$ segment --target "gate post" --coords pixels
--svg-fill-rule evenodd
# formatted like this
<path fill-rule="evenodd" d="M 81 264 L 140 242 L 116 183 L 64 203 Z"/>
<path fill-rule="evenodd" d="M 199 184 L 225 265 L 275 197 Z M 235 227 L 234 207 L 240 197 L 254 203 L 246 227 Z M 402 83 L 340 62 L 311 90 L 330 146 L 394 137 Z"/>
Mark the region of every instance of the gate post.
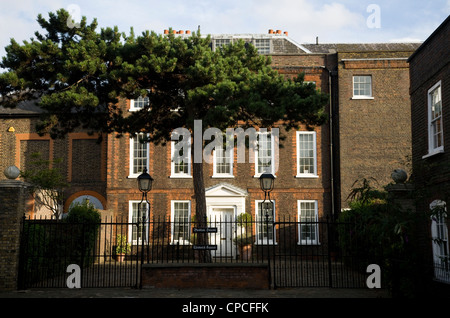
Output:
<path fill-rule="evenodd" d="M 18 288 L 19 262 L 21 231 L 21 222 L 26 210 L 25 207 L 28 191 L 27 190 L 28 184 L 19 180 L 15 180 L 19 174 L 18 168 L 14 167 L 8 167 L 4 172 L 5 176 L 9 179 L 0 181 L 0 290 L 12 290 Z"/>

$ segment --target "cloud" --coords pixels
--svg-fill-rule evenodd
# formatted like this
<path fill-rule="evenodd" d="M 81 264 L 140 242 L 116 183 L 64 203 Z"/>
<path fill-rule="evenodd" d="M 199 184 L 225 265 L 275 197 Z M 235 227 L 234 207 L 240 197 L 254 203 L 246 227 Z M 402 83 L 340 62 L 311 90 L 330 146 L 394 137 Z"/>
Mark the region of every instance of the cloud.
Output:
<path fill-rule="evenodd" d="M 275 28 L 289 29 L 291 36 L 296 36 L 298 41 L 303 42 L 312 41 L 316 35 L 320 35 L 325 36 L 331 39 L 332 35 L 340 32 L 345 33 L 357 31 L 364 27 L 366 22 L 362 12 L 353 12 L 343 4 L 334 2 L 330 3 L 315 2 L 304 0 L 293 1 L 285 0 L 273 1 L 261 0 L 255 2 L 255 14 L 259 16 L 261 21 L 266 21 L 267 25 L 271 24 Z"/>

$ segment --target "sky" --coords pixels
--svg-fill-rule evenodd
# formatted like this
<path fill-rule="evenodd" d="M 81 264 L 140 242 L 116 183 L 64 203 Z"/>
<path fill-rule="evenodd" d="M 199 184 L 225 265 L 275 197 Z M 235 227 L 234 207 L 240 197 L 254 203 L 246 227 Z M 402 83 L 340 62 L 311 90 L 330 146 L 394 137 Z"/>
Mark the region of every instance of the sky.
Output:
<path fill-rule="evenodd" d="M 217 34 L 268 33 L 268 29 L 287 31 L 291 39 L 301 44 L 315 43 L 317 36 L 319 43 L 369 43 L 392 42 L 422 42 L 450 15 L 450 0 L 170 0 L 166 1 L 156 0 L 21 0 L 0 0 L 0 58 L 5 55 L 4 47 L 8 45 L 12 37 L 20 43 L 34 36 L 35 31 L 41 31 L 36 19 L 39 12 L 47 19 L 49 13 L 64 7 L 71 14 L 76 22 L 84 15 L 89 23 L 96 17 L 100 28 L 117 26 L 121 32 L 129 33 L 132 26 L 137 36 L 146 30 L 163 33 L 164 29 L 185 30 L 196 31 L 200 26 L 201 34 Z"/>

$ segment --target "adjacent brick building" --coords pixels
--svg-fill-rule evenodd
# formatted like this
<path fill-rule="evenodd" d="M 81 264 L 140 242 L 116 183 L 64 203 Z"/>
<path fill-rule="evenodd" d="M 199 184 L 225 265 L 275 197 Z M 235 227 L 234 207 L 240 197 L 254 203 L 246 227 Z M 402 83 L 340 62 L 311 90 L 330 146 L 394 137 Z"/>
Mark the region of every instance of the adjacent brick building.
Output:
<path fill-rule="evenodd" d="M 427 259 L 432 259 L 434 270 L 433 275 L 434 279 L 441 282 L 450 283 L 448 228 L 448 214 L 447 209 L 450 198 L 450 133 L 450 19 L 449 16 L 429 37 L 416 51 L 409 59 L 411 84 L 410 90 L 411 98 L 412 132 L 412 159 L 415 185 L 417 194 L 418 211 L 423 213 L 435 209 L 429 224 L 424 224 L 425 251 Z"/>
<path fill-rule="evenodd" d="M 333 133 L 332 139 L 336 201 L 335 205 L 340 208 L 347 208 L 346 200 L 356 180 L 375 178 L 377 183 L 371 185 L 381 187 L 391 182 L 391 174 L 394 169 L 401 168 L 410 172 L 411 138 L 409 87 L 409 71 L 407 59 L 420 44 L 414 43 L 379 43 L 377 44 L 331 44 L 305 45 L 309 50 L 316 53 L 328 53 L 328 59 L 334 59 L 337 67 L 329 70 L 332 81 L 331 90 L 332 103 L 331 114 Z"/>
<path fill-rule="evenodd" d="M 287 77 L 294 77 L 304 72 L 306 82 L 314 82 L 317 88 L 330 94 L 330 102 L 327 108 L 330 114 L 330 122 L 309 132 L 304 126 L 297 131 L 283 132 L 287 137 L 279 151 L 279 167 L 276 172 L 275 188 L 270 195 L 275 207 L 273 213 L 277 219 L 285 216 L 294 219 L 313 221 L 337 214 L 345 204 L 345 199 L 353 182 L 361 177 L 376 177 L 381 185 L 390 182 L 390 171 L 401 166 L 411 152 L 409 88 L 408 58 L 417 46 L 412 44 L 342 45 L 338 44 L 322 45 L 300 45 L 278 30 L 267 34 L 222 35 L 212 36 L 212 49 L 238 39 L 253 43 L 261 54 L 272 55 L 272 66 Z M 136 218 L 141 195 L 137 187 L 137 177 L 145 167 L 155 180 L 152 191 L 148 195 L 150 206 L 150 217 L 167 217 L 173 220 L 190 219 L 195 210 L 191 165 L 178 165 L 172 162 L 172 145 L 165 146 L 139 143 L 139 136 L 118 138 L 113 134 L 103 137 L 99 144 L 97 136 L 90 136 L 82 132 L 73 132 L 61 140 L 52 140 L 48 137 L 38 137 L 34 128 L 39 110 L 31 103 L 26 103 L 14 110 L 0 109 L 0 146 L 2 151 L 0 170 L 13 164 L 22 169 L 26 168 L 28 155 L 38 150 L 48 159 L 62 157 L 61 170 L 71 185 L 66 191 L 65 211 L 75 201 L 88 198 L 106 214 L 121 217 L 131 221 Z M 204 164 L 207 210 L 209 217 L 235 218 L 241 213 L 251 213 L 255 219 L 261 217 L 261 201 L 265 198 L 259 184 L 259 166 L 253 162 L 237 163 L 235 150 L 231 164 L 223 160 L 224 154 L 216 151 L 213 164 Z M 120 101 L 120 106 L 127 111 L 139 109 L 146 99 Z M 130 241 L 137 243 L 135 234 L 130 231 Z M 261 155 L 274 156 L 274 149 Z M 173 237 L 183 237 L 181 228 Z M 265 146 L 272 148 L 274 142 L 267 142 Z M 321 243 L 310 238 L 309 243 Z M 179 32 L 179 36 L 190 36 Z"/>

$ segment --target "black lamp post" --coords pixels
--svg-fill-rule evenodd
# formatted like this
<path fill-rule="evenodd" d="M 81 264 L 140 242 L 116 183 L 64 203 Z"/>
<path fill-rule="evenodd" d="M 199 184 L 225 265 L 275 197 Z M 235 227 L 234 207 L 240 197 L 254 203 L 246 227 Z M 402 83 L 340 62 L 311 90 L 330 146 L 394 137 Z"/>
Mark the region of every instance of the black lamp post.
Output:
<path fill-rule="evenodd" d="M 262 190 L 266 193 L 269 193 L 272 189 L 273 191 L 274 183 L 274 179 L 275 179 L 273 175 L 269 173 L 262 173 L 260 177 L 260 186 Z"/>
<path fill-rule="evenodd" d="M 143 264 L 144 256 L 144 243 L 145 223 L 146 221 L 144 212 L 141 219 L 141 206 L 143 201 L 146 201 L 148 208 L 149 204 L 147 197 L 147 193 L 152 189 L 152 184 L 154 179 L 147 173 L 147 169 L 145 167 L 143 173 L 137 177 L 138 185 L 139 190 L 142 192 L 142 197 L 141 201 L 138 206 L 138 225 L 137 234 L 139 234 L 139 222 L 142 221 L 141 244 L 141 265 Z M 142 288 L 142 276 L 140 282 L 140 288 Z"/>
<path fill-rule="evenodd" d="M 143 197 L 152 189 L 152 185 L 153 179 L 147 172 L 147 170 L 145 167 L 144 170 L 142 174 L 137 177 L 139 190 L 143 193 Z"/>
<path fill-rule="evenodd" d="M 260 186 L 263 191 L 264 191 L 265 195 L 264 200 L 262 204 L 262 209 L 264 207 L 266 220 L 268 220 L 269 215 L 268 214 L 268 207 L 267 207 L 265 202 L 267 198 L 270 203 L 268 204 L 267 205 L 272 205 L 272 212 L 273 210 L 273 206 L 272 202 L 270 198 L 270 191 L 272 191 L 273 190 L 275 177 L 272 174 L 268 173 L 262 173 L 260 177 Z"/>
<path fill-rule="evenodd" d="M 265 195 L 264 200 L 261 205 L 261 208 L 265 210 L 265 225 L 267 233 L 267 244 L 269 244 L 269 214 L 268 209 L 269 211 L 268 204 L 272 207 L 273 212 L 273 204 L 270 198 L 270 191 L 273 191 L 275 177 L 269 173 L 264 173 L 260 175 L 260 188 L 264 191 Z M 269 267 L 270 269 L 270 252 L 268 252 L 267 255 Z M 271 283 L 271 275 L 269 270 L 269 286 Z M 272 235 L 275 233 L 274 229 L 275 223 L 272 222 L 273 230 Z M 270 203 L 265 203 L 267 197 Z M 273 243 L 275 242 L 275 238 L 273 238 Z"/>

